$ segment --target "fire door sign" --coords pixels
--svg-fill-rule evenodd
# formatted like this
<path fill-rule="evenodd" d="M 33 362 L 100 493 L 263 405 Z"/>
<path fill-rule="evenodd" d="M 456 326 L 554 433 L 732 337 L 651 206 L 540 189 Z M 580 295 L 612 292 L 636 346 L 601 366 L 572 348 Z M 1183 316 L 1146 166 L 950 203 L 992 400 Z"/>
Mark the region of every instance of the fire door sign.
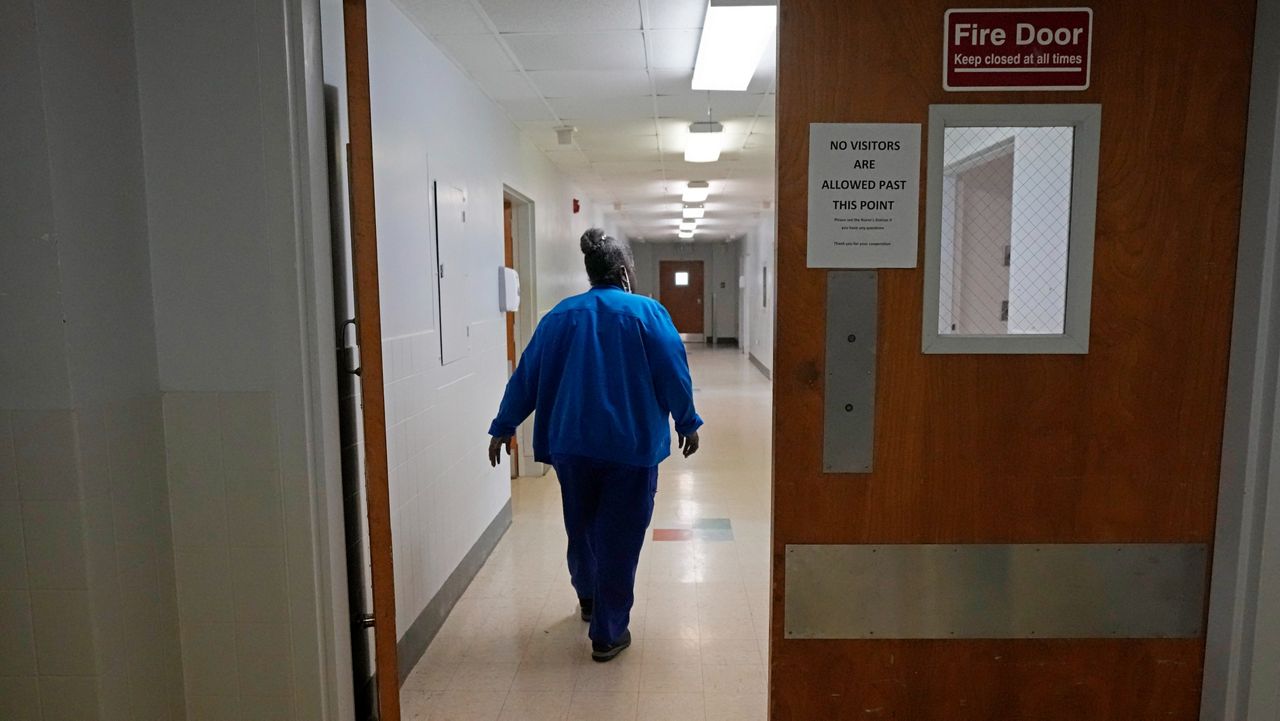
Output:
<path fill-rule="evenodd" d="M 944 89 L 948 91 L 1033 90 L 1084 90 L 1089 87 L 1091 66 L 1092 14 L 1091 8 L 950 9 L 945 14 L 944 66 L 943 71 Z"/>

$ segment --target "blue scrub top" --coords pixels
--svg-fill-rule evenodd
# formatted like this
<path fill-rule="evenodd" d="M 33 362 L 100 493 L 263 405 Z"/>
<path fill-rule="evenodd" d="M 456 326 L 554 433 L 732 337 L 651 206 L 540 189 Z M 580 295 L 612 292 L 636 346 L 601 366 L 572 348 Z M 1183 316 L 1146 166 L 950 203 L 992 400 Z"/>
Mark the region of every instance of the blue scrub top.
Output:
<path fill-rule="evenodd" d="M 654 300 L 612 287 L 600 287 L 563 301 L 543 318 L 507 385 L 500 409 L 489 430 L 491 436 L 507 438 L 536 409 L 533 444 L 536 461 L 550 463 L 552 455 L 575 455 L 639 467 L 654 467 L 670 455 L 671 442 L 668 417 L 674 417 L 677 432 L 685 436 L 703 425 L 694 408 L 692 384 L 684 345 L 665 308 Z"/>

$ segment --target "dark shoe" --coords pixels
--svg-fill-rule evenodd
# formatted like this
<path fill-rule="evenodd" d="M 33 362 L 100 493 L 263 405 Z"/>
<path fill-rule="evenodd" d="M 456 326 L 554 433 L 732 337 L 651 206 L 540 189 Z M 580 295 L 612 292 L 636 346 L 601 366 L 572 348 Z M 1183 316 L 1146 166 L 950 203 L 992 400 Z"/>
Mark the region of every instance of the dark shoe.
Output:
<path fill-rule="evenodd" d="M 593 599 L 580 599 L 581 620 L 589 623 L 592 619 L 594 604 Z"/>
<path fill-rule="evenodd" d="M 592 659 L 596 662 L 605 662 L 610 661 L 631 645 L 631 635 L 629 631 L 625 631 L 620 639 L 612 644 L 601 644 L 593 642 Z"/>

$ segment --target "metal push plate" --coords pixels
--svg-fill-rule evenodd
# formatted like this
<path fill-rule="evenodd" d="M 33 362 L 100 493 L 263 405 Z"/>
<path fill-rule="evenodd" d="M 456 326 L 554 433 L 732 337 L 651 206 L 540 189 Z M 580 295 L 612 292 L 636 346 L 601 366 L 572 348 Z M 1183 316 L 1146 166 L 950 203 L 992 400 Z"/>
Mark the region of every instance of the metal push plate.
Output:
<path fill-rule="evenodd" d="M 1207 547 L 1202 544 L 1048 544 L 1044 545 L 787 545 L 785 573 L 785 637 L 796 639 L 1173 638 L 1201 637 L 1204 612 Z"/>
<path fill-rule="evenodd" d="M 875 271 L 830 271 L 828 275 L 826 319 L 826 361 L 824 417 L 824 473 L 869 473 L 872 469 L 874 437 L 877 324 L 877 275 Z"/>

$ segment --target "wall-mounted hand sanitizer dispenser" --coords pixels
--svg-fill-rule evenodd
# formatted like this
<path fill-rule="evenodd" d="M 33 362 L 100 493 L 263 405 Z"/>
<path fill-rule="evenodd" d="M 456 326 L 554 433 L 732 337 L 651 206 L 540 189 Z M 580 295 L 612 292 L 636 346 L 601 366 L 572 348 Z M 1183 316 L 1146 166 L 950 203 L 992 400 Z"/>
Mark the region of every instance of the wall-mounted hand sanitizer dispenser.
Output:
<path fill-rule="evenodd" d="M 499 267 L 499 303 L 501 312 L 515 312 L 519 310 L 520 302 L 520 287 L 519 276 L 516 270 L 506 267 Z"/>

